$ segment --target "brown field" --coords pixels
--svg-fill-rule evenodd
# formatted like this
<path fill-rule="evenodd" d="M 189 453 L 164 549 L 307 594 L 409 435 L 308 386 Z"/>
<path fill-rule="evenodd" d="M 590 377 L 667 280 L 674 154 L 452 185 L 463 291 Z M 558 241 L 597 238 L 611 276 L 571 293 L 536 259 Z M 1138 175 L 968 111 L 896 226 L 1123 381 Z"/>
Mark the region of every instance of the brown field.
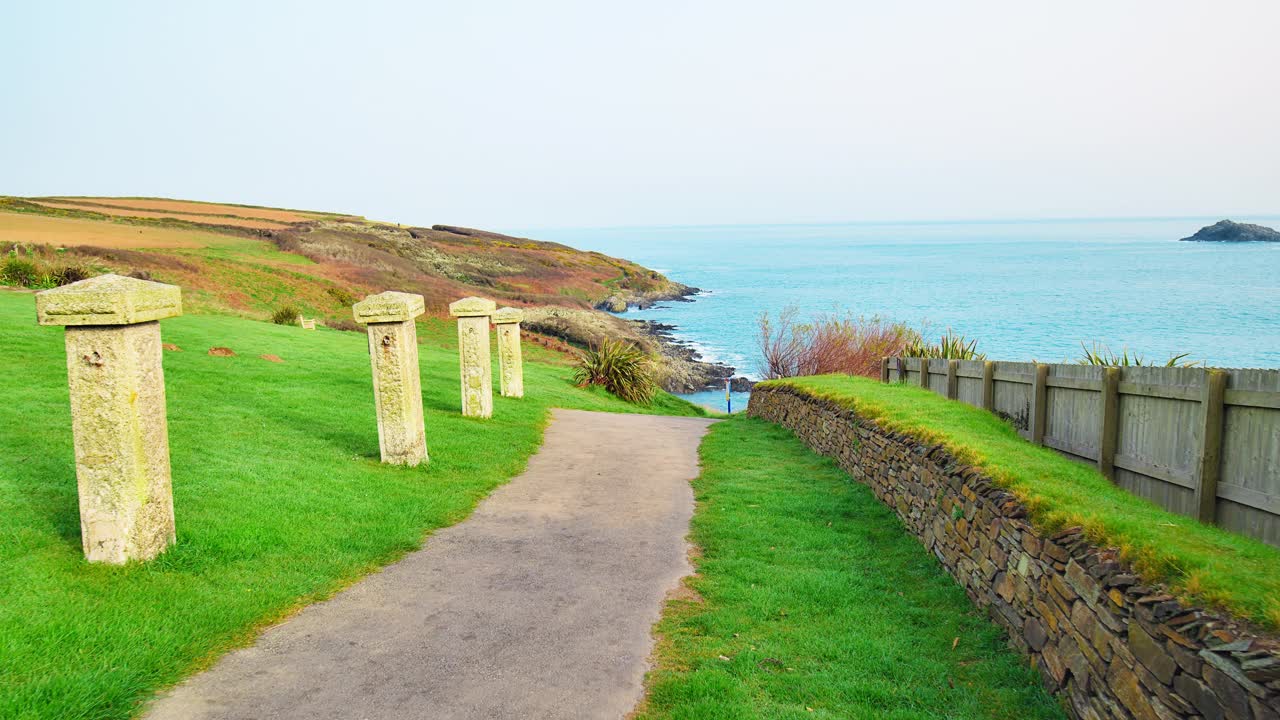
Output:
<path fill-rule="evenodd" d="M 298 211 L 262 208 L 252 208 L 203 202 L 157 199 L 139 199 L 108 197 L 52 197 L 31 200 L 42 203 L 50 201 L 75 204 L 81 209 L 106 212 L 97 205 L 105 205 L 113 208 L 147 210 L 165 213 L 182 213 L 196 215 L 230 215 L 241 218 L 273 221 L 287 223 L 305 222 L 316 219 L 319 215 Z M 204 222 L 215 222 L 209 219 Z"/>
<path fill-rule="evenodd" d="M 292 226 L 288 224 L 270 221 L 213 215 L 141 210 L 119 207 L 110 207 L 99 205 L 84 205 L 66 202 L 41 201 L 32 201 L 41 206 L 59 209 L 86 210 L 113 216 L 147 218 L 167 218 L 199 223 L 251 228 L 281 230 Z"/>
<path fill-rule="evenodd" d="M 240 238 L 203 231 L 148 227 L 100 221 L 0 212 L 0 242 L 65 246 L 83 245 L 116 249 L 161 248 L 199 248 L 244 241 Z"/>

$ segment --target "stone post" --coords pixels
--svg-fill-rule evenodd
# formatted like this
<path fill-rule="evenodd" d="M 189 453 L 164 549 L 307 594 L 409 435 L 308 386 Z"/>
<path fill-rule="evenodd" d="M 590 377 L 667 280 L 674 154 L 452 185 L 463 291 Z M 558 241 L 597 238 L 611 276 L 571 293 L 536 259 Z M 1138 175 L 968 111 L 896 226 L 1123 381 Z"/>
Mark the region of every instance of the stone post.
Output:
<path fill-rule="evenodd" d="M 87 561 L 117 564 L 154 558 L 175 541 L 175 533 L 159 319 L 181 315 L 181 290 L 176 286 L 107 274 L 36 294 L 38 324 L 66 326 L 65 341 L 83 549 Z"/>
<path fill-rule="evenodd" d="M 523 312 L 513 307 L 505 307 L 492 314 L 491 319 L 497 329 L 497 337 L 499 361 L 501 395 L 505 397 L 523 398 L 524 394 L 520 324 L 523 318 Z"/>
<path fill-rule="evenodd" d="M 428 460 L 424 426 L 424 419 L 415 318 L 423 313 L 425 308 L 423 295 L 389 291 L 369 296 L 352 307 L 356 322 L 367 325 L 381 458 L 383 463 L 414 466 Z"/>
<path fill-rule="evenodd" d="M 462 410 L 464 416 L 488 418 L 492 416 L 492 388 L 489 331 L 489 317 L 497 306 L 492 300 L 468 296 L 449 305 L 450 314 L 458 318 L 458 333 Z"/>

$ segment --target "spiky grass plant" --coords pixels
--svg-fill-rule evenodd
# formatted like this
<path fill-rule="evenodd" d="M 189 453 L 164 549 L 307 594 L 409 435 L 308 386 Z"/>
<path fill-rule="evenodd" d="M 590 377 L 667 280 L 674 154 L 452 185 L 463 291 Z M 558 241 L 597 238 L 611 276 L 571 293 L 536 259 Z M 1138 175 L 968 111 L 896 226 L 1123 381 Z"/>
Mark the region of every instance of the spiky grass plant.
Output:
<path fill-rule="evenodd" d="M 593 385 L 600 386 L 622 400 L 641 405 L 649 405 L 656 391 L 651 360 L 647 354 L 625 341 L 606 339 L 582 353 L 574 372 L 575 385 L 582 387 Z"/>
<path fill-rule="evenodd" d="M 933 359 L 986 360 L 986 355 L 976 351 L 977 341 L 968 339 L 948 329 L 940 338 L 938 343 L 930 343 L 926 341 L 922 337 L 918 337 L 909 344 L 904 352 L 904 356 Z"/>
<path fill-rule="evenodd" d="M 1111 367 L 1158 366 L 1156 362 L 1148 362 L 1146 358 L 1136 352 L 1132 352 L 1125 346 L 1119 354 L 1113 351 L 1107 346 L 1095 342 L 1091 348 L 1081 342 L 1083 354 L 1078 360 L 1078 364 Z M 1194 367 L 1202 364 L 1197 361 L 1186 360 L 1190 353 L 1180 353 L 1172 356 L 1160 366 L 1167 367 Z"/>

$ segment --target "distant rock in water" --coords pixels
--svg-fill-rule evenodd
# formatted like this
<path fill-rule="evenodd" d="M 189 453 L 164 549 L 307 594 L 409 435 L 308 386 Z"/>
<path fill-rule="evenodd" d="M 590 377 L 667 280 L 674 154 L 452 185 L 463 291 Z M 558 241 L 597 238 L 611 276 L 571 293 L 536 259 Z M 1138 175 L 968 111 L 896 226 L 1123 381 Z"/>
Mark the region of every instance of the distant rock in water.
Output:
<path fill-rule="evenodd" d="M 1238 223 L 1228 220 L 1224 220 L 1201 229 L 1192 236 L 1184 238 L 1181 241 L 1228 242 L 1280 242 L 1280 232 L 1267 227 L 1255 224 Z"/>

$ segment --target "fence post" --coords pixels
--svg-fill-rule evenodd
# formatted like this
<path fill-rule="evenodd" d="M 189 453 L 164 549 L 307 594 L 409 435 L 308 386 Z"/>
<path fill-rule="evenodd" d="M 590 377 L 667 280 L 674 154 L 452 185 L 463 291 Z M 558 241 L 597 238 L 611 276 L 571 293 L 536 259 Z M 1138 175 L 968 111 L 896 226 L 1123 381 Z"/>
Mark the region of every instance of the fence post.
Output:
<path fill-rule="evenodd" d="M 1107 367 L 1103 369 L 1101 406 L 1102 414 L 1098 447 L 1099 447 L 1098 469 L 1108 480 L 1115 481 L 1114 460 L 1118 443 L 1118 388 L 1120 377 L 1120 369 L 1115 367 Z"/>
<path fill-rule="evenodd" d="M 930 388 L 929 379 L 929 359 L 921 357 L 920 360 L 920 386 L 926 389 Z"/>
<path fill-rule="evenodd" d="M 1033 386 L 1033 395 L 1031 437 L 1033 443 L 1043 445 L 1046 430 L 1047 412 L 1047 377 L 1049 369 L 1048 365 L 1036 363 L 1035 368 Z"/>
<path fill-rule="evenodd" d="M 1216 518 L 1217 490 L 1221 467 L 1221 456 L 1224 410 L 1224 402 L 1227 374 L 1219 370 L 1207 370 L 1201 399 L 1203 423 L 1197 482 L 1195 493 L 1195 504 L 1198 519 L 1202 522 L 1213 524 Z"/>
<path fill-rule="evenodd" d="M 994 411 L 994 371 L 995 363 L 992 361 L 984 361 L 983 367 L 982 386 L 982 408 L 989 411 Z"/>
<path fill-rule="evenodd" d="M 959 360 L 952 359 L 948 361 L 946 380 L 946 396 L 950 399 L 954 400 L 958 399 L 958 372 Z"/>
<path fill-rule="evenodd" d="M 881 382 L 887 384 L 889 381 L 889 358 L 884 356 L 881 360 L 880 369 L 880 376 Z"/>

